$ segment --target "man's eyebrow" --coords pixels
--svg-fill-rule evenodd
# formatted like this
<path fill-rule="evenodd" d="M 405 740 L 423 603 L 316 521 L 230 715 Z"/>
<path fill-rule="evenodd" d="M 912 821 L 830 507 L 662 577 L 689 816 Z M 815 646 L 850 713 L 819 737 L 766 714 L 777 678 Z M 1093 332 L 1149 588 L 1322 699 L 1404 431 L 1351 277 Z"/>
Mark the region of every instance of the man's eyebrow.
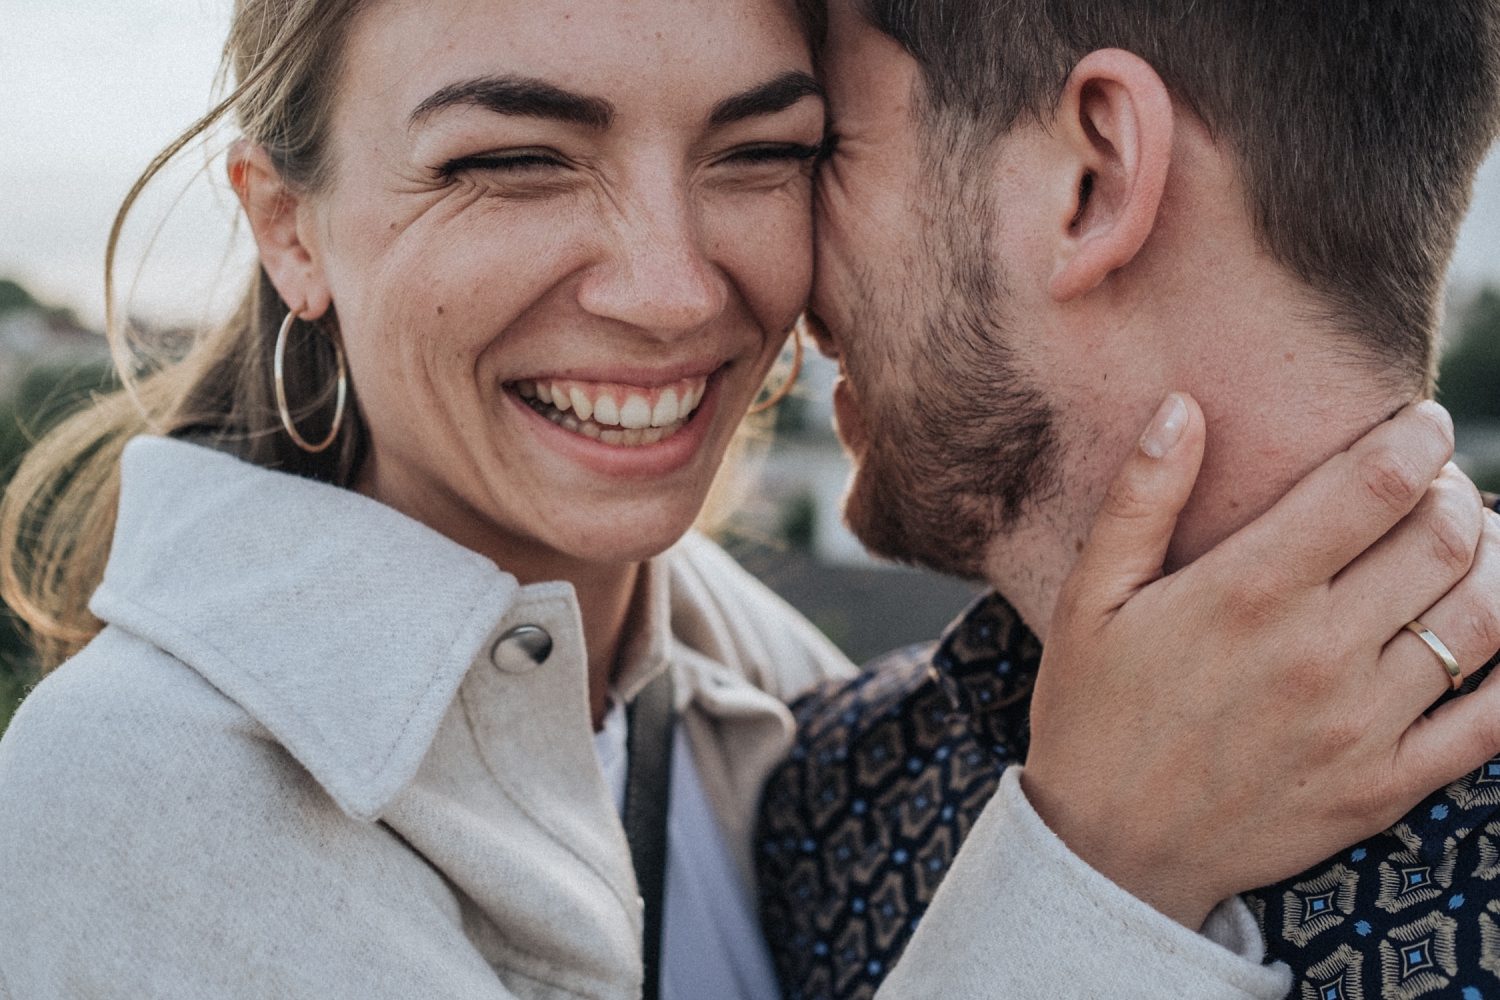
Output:
<path fill-rule="evenodd" d="M 409 117 L 409 124 L 413 125 L 443 109 L 461 106 L 477 106 L 500 114 L 554 120 L 600 130 L 608 128 L 614 118 L 614 107 L 609 101 L 568 91 L 539 79 L 508 76 L 495 76 L 469 80 L 445 86 L 421 102 Z"/>
<path fill-rule="evenodd" d="M 773 114 L 789 108 L 807 96 L 823 96 L 823 89 L 813 77 L 805 72 L 793 71 L 739 94 L 720 101 L 712 111 L 709 120 L 710 126 L 719 127 L 755 116 Z"/>

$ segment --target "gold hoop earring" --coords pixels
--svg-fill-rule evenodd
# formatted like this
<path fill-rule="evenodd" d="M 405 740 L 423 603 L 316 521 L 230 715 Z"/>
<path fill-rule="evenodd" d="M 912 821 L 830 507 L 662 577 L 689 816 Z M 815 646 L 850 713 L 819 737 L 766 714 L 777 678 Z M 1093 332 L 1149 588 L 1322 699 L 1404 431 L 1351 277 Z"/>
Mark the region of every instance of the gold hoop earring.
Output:
<path fill-rule="evenodd" d="M 803 364 L 803 346 L 801 332 L 802 320 L 800 316 L 791 333 L 790 338 L 794 345 L 794 359 L 791 372 L 772 396 L 762 402 L 752 405 L 747 411 L 747 415 L 755 415 L 765 412 L 778 404 L 790 393 L 796 382 Z"/>
<path fill-rule="evenodd" d="M 310 444 L 297 431 L 288 406 L 284 383 L 284 357 L 289 330 L 296 318 L 295 311 L 289 310 L 280 327 L 275 347 L 273 362 L 274 383 L 278 412 L 283 428 L 297 446 L 307 453 L 317 454 L 331 446 L 339 434 L 345 412 L 347 392 L 347 370 L 341 345 L 336 338 L 331 338 L 335 350 L 338 373 L 336 396 L 336 408 L 331 429 L 325 439 L 317 445 Z"/>

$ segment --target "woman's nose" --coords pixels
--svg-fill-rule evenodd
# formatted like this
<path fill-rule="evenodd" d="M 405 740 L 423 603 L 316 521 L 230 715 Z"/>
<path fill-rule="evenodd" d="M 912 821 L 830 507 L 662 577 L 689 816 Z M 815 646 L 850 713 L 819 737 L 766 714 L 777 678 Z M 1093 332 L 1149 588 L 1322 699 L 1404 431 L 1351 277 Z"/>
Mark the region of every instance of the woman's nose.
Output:
<path fill-rule="evenodd" d="M 616 217 L 608 257 L 585 273 L 578 292 L 581 307 L 593 314 L 624 322 L 664 339 L 695 333 L 718 316 L 727 304 L 729 293 L 726 277 L 705 252 L 703 232 L 686 192 L 658 190 L 655 197 L 643 197 Z"/>

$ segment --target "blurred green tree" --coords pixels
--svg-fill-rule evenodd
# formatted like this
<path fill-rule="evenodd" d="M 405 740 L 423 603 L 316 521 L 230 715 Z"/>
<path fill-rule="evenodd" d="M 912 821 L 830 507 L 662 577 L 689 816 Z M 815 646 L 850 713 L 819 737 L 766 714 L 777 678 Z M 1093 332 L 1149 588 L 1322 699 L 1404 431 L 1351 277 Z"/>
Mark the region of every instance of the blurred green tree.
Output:
<path fill-rule="evenodd" d="M 11 279 L 0 279 L 0 314 L 18 310 L 38 309 L 40 306 L 24 287 Z"/>
<path fill-rule="evenodd" d="M 816 543 L 817 511 L 817 499 L 811 492 L 800 492 L 784 500 L 780 512 L 780 528 L 782 539 L 790 551 L 810 554 L 814 551 Z"/>
<path fill-rule="evenodd" d="M 1441 359 L 1438 398 L 1457 421 L 1500 419 L 1500 289 L 1488 286 L 1481 290 L 1468 307 L 1459 331 L 1459 338 Z"/>
<path fill-rule="evenodd" d="M 37 365 L 28 370 L 11 398 L 0 401 L 0 493 L 8 484 L 32 443 L 94 396 L 119 388 L 112 368 L 102 361 L 84 364 L 59 364 Z M 31 650 L 12 612 L 0 603 L 0 733 L 4 730 L 17 706 L 38 676 Z M 0 296 L 5 295 L 4 282 L 0 282 Z"/>
<path fill-rule="evenodd" d="M 807 414 L 808 404 L 804 389 L 800 385 L 792 391 L 778 404 L 775 414 L 774 432 L 777 437 L 799 437 L 807 432 L 809 423 Z"/>

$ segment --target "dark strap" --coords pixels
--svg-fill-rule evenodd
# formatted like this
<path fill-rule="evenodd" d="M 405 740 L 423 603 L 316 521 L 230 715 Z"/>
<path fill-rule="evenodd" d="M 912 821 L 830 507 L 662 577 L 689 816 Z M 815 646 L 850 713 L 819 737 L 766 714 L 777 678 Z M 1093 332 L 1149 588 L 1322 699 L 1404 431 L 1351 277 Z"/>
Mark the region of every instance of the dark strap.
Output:
<path fill-rule="evenodd" d="M 628 733 L 627 738 L 628 767 L 623 821 L 639 889 L 644 903 L 643 961 L 644 967 L 643 1000 L 658 1000 L 660 992 L 661 954 L 667 847 L 667 830 L 671 761 L 675 712 L 672 680 L 668 668 L 647 684 L 627 706 Z"/>

